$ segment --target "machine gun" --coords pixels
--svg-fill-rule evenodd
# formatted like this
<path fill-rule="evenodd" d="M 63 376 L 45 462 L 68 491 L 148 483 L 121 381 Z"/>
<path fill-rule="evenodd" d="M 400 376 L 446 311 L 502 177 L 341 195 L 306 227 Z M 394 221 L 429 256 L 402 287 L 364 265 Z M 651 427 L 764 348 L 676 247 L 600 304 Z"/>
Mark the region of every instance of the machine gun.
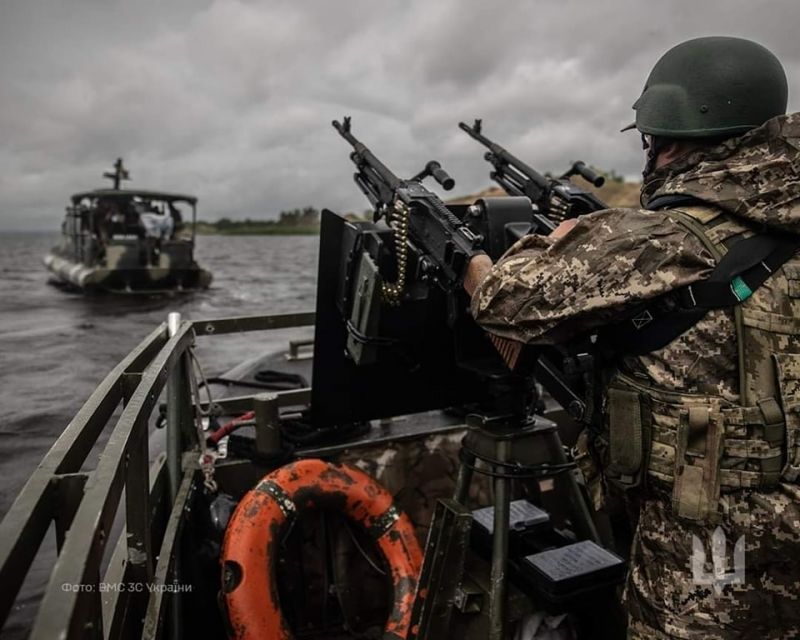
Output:
<path fill-rule="evenodd" d="M 523 365 L 510 370 L 499 352 L 467 311 L 469 301 L 461 285 L 469 258 L 484 250 L 496 260 L 516 238 L 512 229 L 529 232 L 534 211 L 529 196 L 486 198 L 471 205 L 446 204 L 421 184 L 430 175 L 448 190 L 453 181 L 438 163 L 430 162 L 414 177 L 402 180 L 352 135 L 349 117 L 332 125 L 353 147 L 350 157 L 357 169 L 353 179 L 374 207 L 374 221 L 352 221 L 325 209 L 322 213 L 313 379 L 310 420 L 320 427 L 449 408 L 465 416 L 468 433 L 463 442 L 454 500 L 438 501 L 413 608 L 410 639 L 421 640 L 449 637 L 505 638 L 509 594 L 525 599 L 523 582 L 532 575 L 521 559 L 527 552 L 510 544 L 512 483 L 523 483 L 532 500 L 538 495 L 541 479 L 550 477 L 559 514 L 554 518 L 570 530 L 567 536 L 548 539 L 546 546 L 559 546 L 559 560 L 577 567 L 582 564 L 573 554 L 585 546 L 602 555 L 592 516 L 574 470 L 576 463 L 567 457 L 556 424 L 536 413 L 540 406 L 537 379 L 576 420 L 587 416 L 583 367 L 562 365 L 560 350 L 549 360 L 544 350 L 531 351 Z M 495 500 L 491 512 L 492 524 L 471 538 L 473 514 L 466 504 L 473 473 L 491 475 Z M 580 589 L 609 586 L 596 575 Z M 543 581 L 541 589 L 564 588 L 563 581 Z M 585 592 L 575 588 L 570 596 L 582 600 Z M 615 567 L 624 563 L 612 558 Z"/>
<path fill-rule="evenodd" d="M 342 123 L 333 120 L 333 127 L 354 147 L 350 157 L 356 167 L 354 180 L 374 208 L 376 222 L 383 217 L 394 230 L 396 255 L 396 280 L 392 283 L 383 282 L 381 288 L 384 300 L 392 304 L 399 304 L 405 289 L 408 265 L 408 242 L 423 249 L 424 253 L 418 264 L 419 278 L 434 282 L 446 291 L 452 291 L 460 286 L 465 268 L 471 257 L 481 252 L 480 248 L 483 238 L 471 230 L 469 226 L 447 209 L 441 199 L 422 185 L 422 179 L 431 176 L 446 190 L 452 189 L 454 181 L 436 160 L 428 162 L 424 169 L 410 179 L 400 179 L 362 143 L 352 135 L 350 117 L 345 117 Z"/>
<path fill-rule="evenodd" d="M 581 161 L 574 162 L 570 169 L 558 178 L 544 176 L 482 134 L 482 119 L 476 119 L 472 127 L 463 122 L 459 122 L 459 127 L 490 150 L 483 157 L 495 168 L 489 176 L 510 195 L 528 197 L 536 208 L 533 218 L 533 233 L 549 233 L 555 229 L 559 223 L 566 219 L 608 208 L 596 195 L 579 187 L 568 179 L 578 174 L 596 187 L 604 185 L 604 178 L 590 169 Z"/>
<path fill-rule="evenodd" d="M 406 180 L 399 178 L 352 134 L 350 116 L 341 122 L 333 121 L 332 126 L 354 147 L 350 157 L 357 169 L 353 179 L 373 206 L 375 222 L 382 220 L 390 226 L 394 246 L 395 280 L 387 283 L 391 270 L 386 259 L 387 243 L 377 237 L 378 231 L 363 229 L 358 233 L 364 238 L 353 243 L 345 269 L 347 286 L 340 290 L 338 306 L 345 318 L 348 337 L 346 351 L 359 366 L 377 359 L 377 350 L 398 342 L 385 336 L 385 332 L 412 327 L 413 303 L 427 299 L 426 307 L 433 308 L 429 283 L 444 294 L 448 326 L 455 334 L 461 368 L 486 367 L 486 348 L 474 348 L 487 340 L 466 311 L 469 302 L 461 288 L 464 271 L 471 257 L 484 251 L 496 260 L 512 243 L 531 230 L 531 216 L 541 218 L 539 225 L 552 224 L 546 214 L 552 214 L 552 208 L 545 208 L 544 188 L 538 192 L 539 211 L 532 207 L 529 195 L 518 193 L 519 197 L 481 199 L 471 206 L 445 205 L 438 196 L 423 186 L 422 179 L 431 176 L 448 191 L 455 183 L 438 162 L 430 161 L 421 172 Z M 578 367 L 573 375 L 567 375 L 544 357 L 528 359 L 537 376 L 555 398 L 578 420 L 586 414 L 585 402 L 566 379 L 582 378 L 585 367 Z M 572 194 L 582 202 L 595 202 L 597 209 L 604 207 L 592 194 L 581 191 L 564 178 L 562 182 L 548 180 L 482 136 L 499 163 L 514 163 L 518 170 L 503 175 L 512 176 L 531 175 L 553 193 Z M 387 325 L 403 311 L 407 314 L 391 328 Z M 508 365 L 513 367 L 499 344 L 494 344 Z M 590 170 L 582 167 L 583 176 L 595 176 Z M 469 131 L 480 136 L 478 127 Z M 489 348 L 495 358 L 499 355 Z"/>

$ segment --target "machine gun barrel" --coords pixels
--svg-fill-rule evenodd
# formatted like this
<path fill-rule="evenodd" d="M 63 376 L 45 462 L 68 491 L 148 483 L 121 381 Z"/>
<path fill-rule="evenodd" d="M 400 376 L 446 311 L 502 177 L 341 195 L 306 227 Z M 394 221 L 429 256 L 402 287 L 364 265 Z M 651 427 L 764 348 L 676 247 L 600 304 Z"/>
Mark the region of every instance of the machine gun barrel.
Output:
<path fill-rule="evenodd" d="M 385 187 L 392 191 L 396 190 L 403 181 L 398 177 L 375 156 L 365 145 L 352 135 L 350 128 L 350 117 L 345 117 L 342 123 L 336 120 L 332 121 L 332 125 L 339 133 L 354 149 L 351 158 L 361 172 L 357 175 L 356 182 L 364 192 L 362 181 L 369 183 L 369 176 L 364 174 L 368 173 L 382 181 Z M 370 190 L 374 195 L 376 191 L 375 185 L 370 185 Z M 367 172 L 363 171 L 366 166 Z M 387 201 L 382 204 L 389 204 Z"/>
<path fill-rule="evenodd" d="M 520 172 L 541 190 L 547 190 L 549 187 L 549 182 L 547 178 L 539 173 L 534 169 L 496 143 L 489 139 L 481 133 L 481 120 L 477 119 L 472 127 L 463 122 L 459 122 L 459 127 L 474 139 L 482 144 L 490 150 L 491 156 L 487 154 L 486 159 L 494 165 L 498 170 L 502 172 L 502 166 L 505 165 L 511 166 Z"/>
<path fill-rule="evenodd" d="M 603 186 L 604 177 L 596 173 L 581 161 L 574 162 L 569 170 L 557 179 L 543 175 L 482 134 L 482 123 L 480 119 L 476 119 L 472 127 L 461 121 L 458 126 L 474 139 L 490 150 L 483 156 L 494 168 L 489 177 L 499 184 L 510 196 L 527 196 L 535 206 L 537 213 L 533 219 L 535 231 L 549 233 L 563 220 L 570 217 L 575 217 L 608 208 L 594 193 L 583 189 L 569 180 L 570 176 L 579 175 L 596 187 Z"/>
<path fill-rule="evenodd" d="M 397 256 L 397 281 L 393 284 L 383 283 L 384 298 L 399 305 L 405 284 L 406 265 L 409 244 L 421 253 L 420 264 L 421 277 L 432 280 L 447 291 L 458 290 L 467 264 L 472 256 L 482 252 L 480 248 L 483 238 L 472 232 L 467 224 L 449 210 L 436 194 L 428 190 L 422 183 L 423 178 L 432 177 L 448 191 L 455 183 L 437 161 L 429 161 L 422 171 L 408 180 L 399 178 L 350 132 L 350 117 L 345 117 L 342 122 L 333 121 L 332 125 L 354 149 L 350 156 L 357 169 L 353 179 L 375 209 L 377 217 L 386 216 L 395 233 L 395 249 Z"/>

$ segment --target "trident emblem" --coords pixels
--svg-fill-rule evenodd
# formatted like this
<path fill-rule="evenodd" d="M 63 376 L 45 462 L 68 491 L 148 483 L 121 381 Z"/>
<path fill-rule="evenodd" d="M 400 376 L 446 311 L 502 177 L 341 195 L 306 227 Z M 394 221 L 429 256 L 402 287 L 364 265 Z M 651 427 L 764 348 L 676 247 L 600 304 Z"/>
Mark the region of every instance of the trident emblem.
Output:
<path fill-rule="evenodd" d="M 728 572 L 728 560 L 726 550 L 727 544 L 726 535 L 719 525 L 714 531 L 711 537 L 711 558 L 712 572 L 705 572 L 707 558 L 703 542 L 696 535 L 692 535 L 693 550 L 691 563 L 693 580 L 696 585 L 712 585 L 718 595 L 724 586 L 730 584 L 745 584 L 745 535 L 740 536 L 734 545 L 733 560 L 733 570 Z"/>

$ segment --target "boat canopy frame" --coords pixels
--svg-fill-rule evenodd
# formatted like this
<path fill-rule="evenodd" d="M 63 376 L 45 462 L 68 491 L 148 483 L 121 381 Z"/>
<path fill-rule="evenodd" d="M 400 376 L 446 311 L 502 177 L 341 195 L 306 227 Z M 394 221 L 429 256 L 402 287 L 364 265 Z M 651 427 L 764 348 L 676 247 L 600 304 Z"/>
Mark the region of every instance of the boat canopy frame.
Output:
<path fill-rule="evenodd" d="M 176 203 L 187 203 L 191 208 L 191 235 L 189 241 L 193 249 L 196 241 L 197 207 L 198 198 L 192 195 L 176 193 L 136 189 L 97 189 L 73 194 L 70 198 L 71 205 L 66 207 L 66 219 L 63 234 L 71 238 L 75 259 L 89 265 L 92 257 L 91 239 L 96 240 L 96 234 L 93 228 L 95 223 L 85 216 L 80 206 L 81 201 L 85 199 L 92 200 L 95 206 L 100 199 L 105 199 L 113 201 L 129 201 L 136 197 L 140 198 L 164 202 L 169 204 Z"/>
<path fill-rule="evenodd" d="M 76 193 L 71 196 L 71 200 L 74 205 L 78 204 L 83 198 L 121 198 L 119 199 L 138 197 L 150 199 L 162 200 L 168 202 L 183 201 L 193 205 L 197 203 L 197 197 L 191 195 L 175 193 L 157 191 L 134 189 L 96 189 L 88 191 Z"/>

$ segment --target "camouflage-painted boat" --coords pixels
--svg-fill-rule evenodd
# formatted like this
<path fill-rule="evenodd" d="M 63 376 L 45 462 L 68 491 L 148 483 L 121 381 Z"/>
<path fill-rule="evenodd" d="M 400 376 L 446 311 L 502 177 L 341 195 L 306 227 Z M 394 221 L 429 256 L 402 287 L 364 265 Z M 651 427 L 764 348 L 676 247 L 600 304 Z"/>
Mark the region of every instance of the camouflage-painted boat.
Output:
<path fill-rule="evenodd" d="M 197 198 L 191 195 L 135 189 L 121 189 L 121 181 L 129 178 L 120 158 L 112 171 L 103 175 L 113 180 L 113 188 L 81 192 L 72 195 L 67 207 L 60 241 L 44 258 L 45 265 L 58 282 L 72 288 L 87 291 L 108 291 L 118 293 L 180 291 L 208 288 L 212 279 L 211 273 L 200 267 L 194 259 L 195 230 Z"/>

